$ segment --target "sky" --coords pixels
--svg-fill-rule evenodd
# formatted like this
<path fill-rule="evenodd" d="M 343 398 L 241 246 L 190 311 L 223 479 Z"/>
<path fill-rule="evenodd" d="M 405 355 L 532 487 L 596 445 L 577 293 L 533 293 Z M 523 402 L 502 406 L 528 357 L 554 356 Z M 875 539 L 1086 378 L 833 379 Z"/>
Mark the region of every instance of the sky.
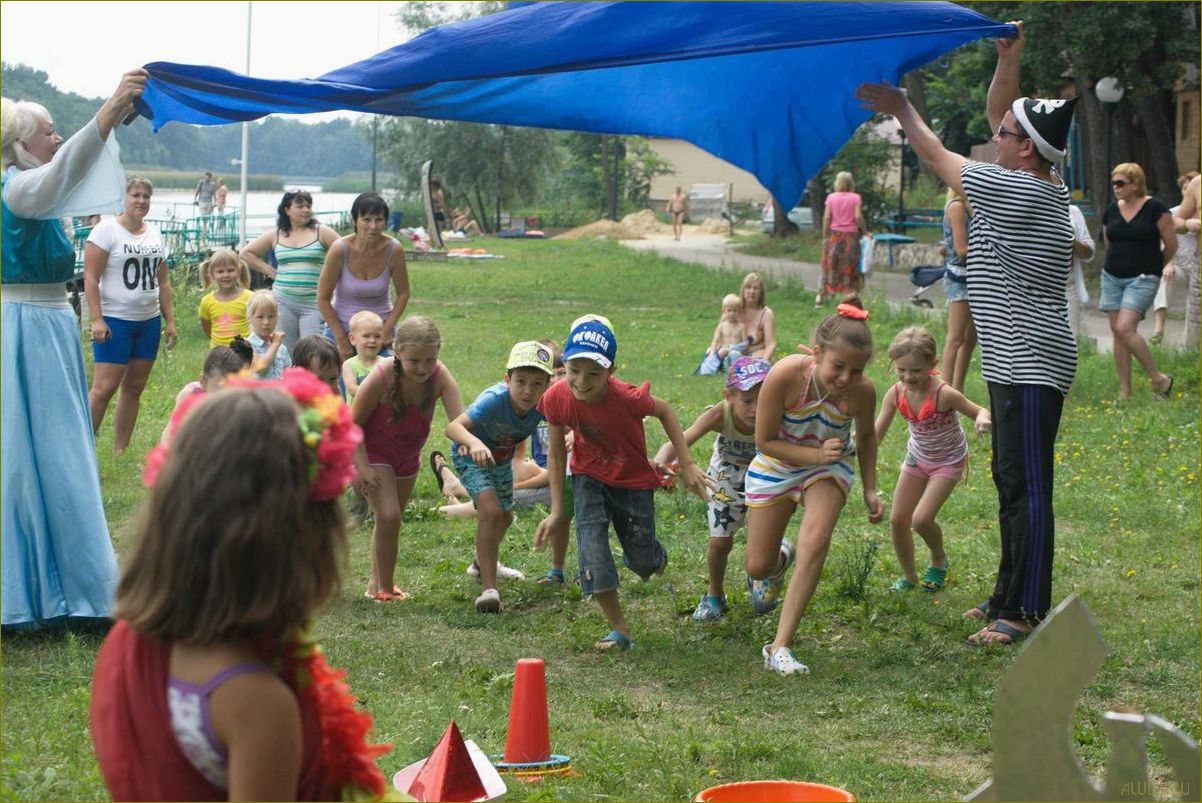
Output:
<path fill-rule="evenodd" d="M 49 2 L 34 0 L 6 0 L 0 3 L 0 57 L 8 64 L 23 64 L 47 72 L 51 84 L 63 91 L 97 98 L 108 97 L 126 70 L 154 61 L 217 66 L 245 74 L 247 57 L 246 36 L 248 3 L 241 0 L 211 0 L 204 2 Z M 279 79 L 312 78 L 408 40 L 394 17 L 400 3 L 369 0 L 337 2 L 252 2 L 250 75 Z M 300 116 L 296 119 L 314 122 L 354 114 L 338 112 Z"/>

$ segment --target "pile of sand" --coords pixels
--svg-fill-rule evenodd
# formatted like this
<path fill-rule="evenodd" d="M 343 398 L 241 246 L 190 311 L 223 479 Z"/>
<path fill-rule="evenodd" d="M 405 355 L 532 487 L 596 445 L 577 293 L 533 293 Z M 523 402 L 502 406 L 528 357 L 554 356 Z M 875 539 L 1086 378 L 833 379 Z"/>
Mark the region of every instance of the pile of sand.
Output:
<path fill-rule="evenodd" d="M 672 234 L 671 226 L 658 220 L 654 212 L 648 209 L 625 216 L 621 221 L 622 225 L 642 238 L 648 235 L 665 234 Z"/>
<path fill-rule="evenodd" d="M 731 229 L 726 221 L 722 219 L 710 218 L 706 218 L 703 222 L 696 227 L 700 233 L 707 234 L 728 235 Z"/>
<path fill-rule="evenodd" d="M 643 239 L 643 234 L 632 231 L 622 223 L 602 219 L 589 224 L 571 229 L 558 235 L 552 239 L 575 240 L 583 237 L 602 238 L 617 240 L 626 240 Z"/>

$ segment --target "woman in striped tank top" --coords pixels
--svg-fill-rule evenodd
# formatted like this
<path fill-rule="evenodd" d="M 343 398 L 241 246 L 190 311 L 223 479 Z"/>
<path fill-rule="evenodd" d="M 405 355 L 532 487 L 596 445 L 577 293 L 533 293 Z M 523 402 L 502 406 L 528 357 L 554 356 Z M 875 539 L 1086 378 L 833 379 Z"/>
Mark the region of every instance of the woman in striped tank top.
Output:
<path fill-rule="evenodd" d="M 329 247 L 339 238 L 335 230 L 312 219 L 312 194 L 303 190 L 286 191 L 277 209 L 277 226 L 275 230 L 266 232 L 243 248 L 240 255 L 250 267 L 274 280 L 272 288 L 279 307 L 279 328 L 285 333 L 284 344 L 290 352 L 299 338 L 322 333 L 323 319 L 317 304 L 317 283 Z M 278 268 L 273 268 L 265 259 L 269 251 L 274 249 Z"/>
<path fill-rule="evenodd" d="M 785 571 L 793 560 L 793 549 L 783 535 L 799 502 L 806 509 L 797 535 L 797 568 L 788 585 L 775 638 L 761 650 L 765 668 L 781 674 L 806 673 L 809 669 L 795 658 L 790 648 L 802 616 L 816 588 L 834 529 L 853 481 L 853 459 L 858 458 L 869 522 L 878 523 L 884 518 L 884 506 L 876 490 L 875 388 L 863 372 L 873 351 L 872 336 L 866 322 L 868 315 L 857 296 L 851 295 L 817 326 L 813 355 L 792 355 L 775 364 L 762 385 L 756 417 L 756 455 L 746 473 L 745 492 L 749 512 L 746 554 L 747 573 L 752 580 L 752 606 L 762 614 L 775 607 Z M 854 447 L 851 440 L 853 420 L 855 427 Z"/>
<path fill-rule="evenodd" d="M 882 442 L 897 411 L 907 421 L 910 435 L 895 491 L 890 522 L 893 546 L 904 575 L 891 585 L 894 591 L 912 590 L 920 584 L 925 591 L 935 592 L 945 587 L 948 571 L 948 559 L 944 550 L 942 530 L 935 517 L 963 476 L 968 462 L 968 449 L 959 414 L 975 419 L 974 429 L 978 435 L 991 429 L 990 411 L 972 402 L 948 383 L 934 375 L 936 363 L 936 343 L 932 335 L 922 326 L 911 326 L 899 333 L 889 346 L 888 355 L 900 381 L 885 393 L 876 425 L 877 441 Z M 912 529 L 917 531 L 929 548 L 931 559 L 920 582 L 916 572 Z"/>

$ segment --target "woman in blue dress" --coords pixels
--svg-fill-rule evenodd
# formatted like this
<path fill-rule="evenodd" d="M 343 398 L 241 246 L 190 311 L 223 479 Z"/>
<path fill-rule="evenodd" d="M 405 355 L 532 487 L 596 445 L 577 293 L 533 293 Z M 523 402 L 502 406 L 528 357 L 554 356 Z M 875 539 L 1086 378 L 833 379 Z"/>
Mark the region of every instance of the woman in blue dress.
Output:
<path fill-rule="evenodd" d="M 115 93 L 103 105 L 95 117 L 66 143 L 55 131 L 49 113 L 38 104 L 4 100 L 0 118 L 3 170 L 0 194 L 0 287 L 2 355 L 0 457 L 2 480 L 0 503 L 2 543 L 2 623 L 5 628 L 38 628 L 54 623 L 107 620 L 118 572 L 102 505 L 79 330 L 65 292 L 65 282 L 74 276 L 74 247 L 58 219 L 69 216 L 119 212 L 124 191 L 124 172 L 109 134 L 133 109 L 132 103 L 145 89 L 147 74 L 141 69 L 125 73 Z"/>

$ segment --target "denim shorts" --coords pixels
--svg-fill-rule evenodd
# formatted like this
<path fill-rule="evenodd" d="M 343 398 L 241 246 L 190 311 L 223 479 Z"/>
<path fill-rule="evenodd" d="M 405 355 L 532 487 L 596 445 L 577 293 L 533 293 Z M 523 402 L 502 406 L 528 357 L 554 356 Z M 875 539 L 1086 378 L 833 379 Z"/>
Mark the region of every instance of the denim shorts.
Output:
<path fill-rule="evenodd" d="M 157 316 L 141 321 L 131 321 L 109 316 L 102 316 L 111 331 L 111 337 L 103 342 L 93 341 L 93 362 L 126 365 L 132 359 L 147 360 L 154 361 L 158 353 L 162 329 L 161 316 Z"/>
<path fill-rule="evenodd" d="M 956 281 L 952 279 L 945 273 L 942 283 L 943 289 L 947 303 L 960 302 L 968 302 L 967 281 Z"/>
<path fill-rule="evenodd" d="M 644 580 L 652 576 L 666 559 L 666 551 L 655 536 L 654 491 L 610 487 L 587 475 L 572 475 L 581 591 L 586 595 L 615 590 L 619 585 L 619 577 L 610 546 L 608 529 L 611 520 L 623 551 L 623 563 Z"/>
<path fill-rule="evenodd" d="M 496 494 L 502 510 L 507 511 L 513 507 L 513 482 L 512 461 L 508 460 L 494 466 L 482 468 L 473 461 L 470 456 L 461 456 L 458 452 L 458 447 L 452 449 L 452 457 L 455 470 L 465 488 L 474 502 L 479 495 L 491 490 Z"/>
<path fill-rule="evenodd" d="M 1101 296 L 1098 307 L 1100 311 L 1107 312 L 1125 309 L 1137 312 L 1142 319 L 1153 302 L 1159 285 L 1159 276 L 1145 274 L 1130 278 L 1118 278 L 1103 270 L 1101 280 Z"/>

